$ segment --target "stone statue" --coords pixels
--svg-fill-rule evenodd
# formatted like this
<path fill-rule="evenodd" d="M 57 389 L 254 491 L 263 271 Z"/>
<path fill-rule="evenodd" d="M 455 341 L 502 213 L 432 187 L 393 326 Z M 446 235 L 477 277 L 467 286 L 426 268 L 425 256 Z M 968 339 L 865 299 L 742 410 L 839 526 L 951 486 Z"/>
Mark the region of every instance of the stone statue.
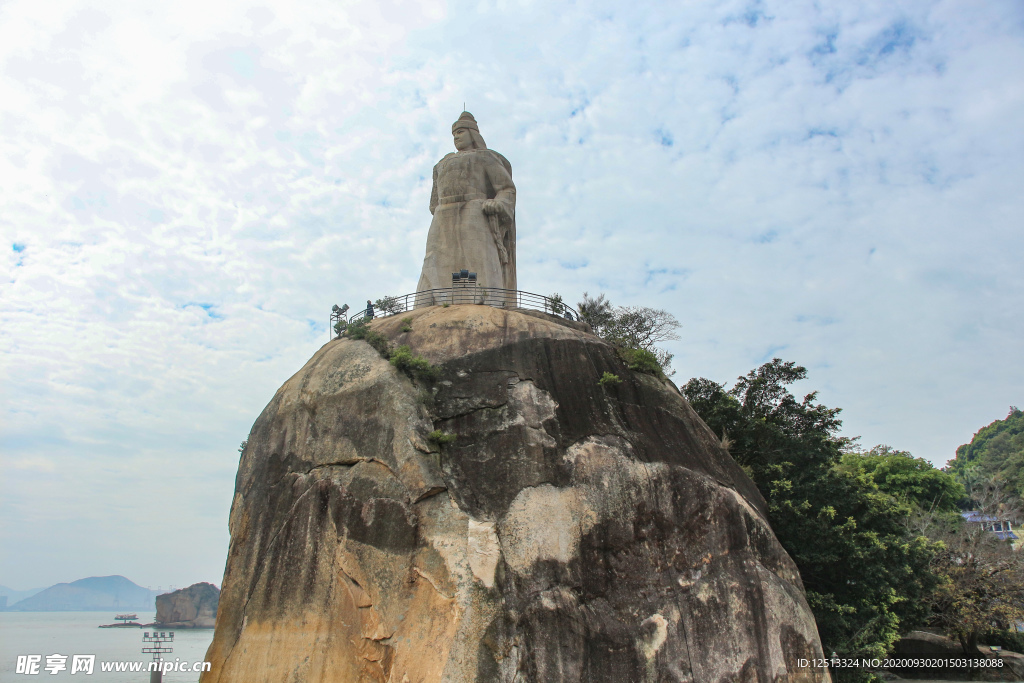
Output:
<path fill-rule="evenodd" d="M 452 273 L 463 269 L 476 272 L 478 287 L 517 290 L 516 266 L 515 187 L 512 180 L 510 163 L 500 154 L 487 148 L 473 115 L 464 111 L 452 127 L 456 152 L 447 154 L 433 168 L 433 186 L 429 208 L 433 216 L 427 238 L 426 250 L 417 292 L 452 287 Z M 417 305 L 430 305 L 441 302 L 442 297 L 433 296 L 423 300 L 417 297 Z M 503 297 L 487 296 L 488 301 L 496 299 L 502 301 Z"/>

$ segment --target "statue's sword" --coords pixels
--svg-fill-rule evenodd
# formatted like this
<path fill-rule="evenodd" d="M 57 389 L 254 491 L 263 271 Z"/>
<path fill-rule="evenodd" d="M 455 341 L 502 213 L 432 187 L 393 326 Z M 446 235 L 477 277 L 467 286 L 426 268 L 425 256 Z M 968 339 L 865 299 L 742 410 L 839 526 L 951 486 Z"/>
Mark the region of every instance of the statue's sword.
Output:
<path fill-rule="evenodd" d="M 508 253 L 504 243 L 504 238 L 501 226 L 500 217 L 496 214 L 490 214 L 487 216 L 489 226 L 498 251 L 500 263 L 504 269 L 508 264 Z"/>

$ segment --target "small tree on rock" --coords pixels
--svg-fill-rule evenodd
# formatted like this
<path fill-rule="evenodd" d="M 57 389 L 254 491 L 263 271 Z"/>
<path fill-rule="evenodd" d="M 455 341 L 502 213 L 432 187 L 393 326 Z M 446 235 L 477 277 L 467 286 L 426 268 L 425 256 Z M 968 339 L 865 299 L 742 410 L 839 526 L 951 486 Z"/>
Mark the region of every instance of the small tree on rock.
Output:
<path fill-rule="evenodd" d="M 632 350 L 640 350 L 652 354 L 663 372 L 670 375 L 669 368 L 674 355 L 656 345 L 662 342 L 680 339 L 676 331 L 681 325 L 671 313 L 664 310 L 638 306 L 630 307 L 613 307 L 603 293 L 591 298 L 585 291 L 582 301 L 578 303 L 579 316 L 591 326 L 595 334 L 621 349 Z"/>

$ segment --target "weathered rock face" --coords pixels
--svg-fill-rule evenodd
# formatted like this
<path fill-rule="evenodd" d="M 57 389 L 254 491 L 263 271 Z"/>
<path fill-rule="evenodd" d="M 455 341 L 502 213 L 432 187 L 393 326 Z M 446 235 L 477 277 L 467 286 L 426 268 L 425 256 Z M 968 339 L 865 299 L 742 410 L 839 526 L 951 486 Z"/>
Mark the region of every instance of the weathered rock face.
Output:
<path fill-rule="evenodd" d="M 372 327 L 443 367 L 432 391 L 411 381 L 362 341 L 330 341 L 280 389 L 254 425 L 239 467 L 230 523 L 231 541 L 216 632 L 207 656 L 214 668 L 201 680 L 247 683 L 297 681 L 707 681 L 819 681 L 828 675 L 798 666 L 797 659 L 823 656 L 798 573 L 765 522 L 763 498 L 671 384 L 627 370 L 612 348 L 594 336 L 551 320 L 477 305 L 414 311 L 409 333 L 398 316 L 376 321 Z M 456 442 L 439 447 L 427 437 L 435 428 L 458 435 Z M 605 389 L 597 381 L 607 370 L 623 380 Z"/>
<path fill-rule="evenodd" d="M 156 621 L 161 627 L 184 628 L 212 628 L 215 624 L 220 592 L 213 584 L 203 582 L 169 593 L 156 596 Z"/>

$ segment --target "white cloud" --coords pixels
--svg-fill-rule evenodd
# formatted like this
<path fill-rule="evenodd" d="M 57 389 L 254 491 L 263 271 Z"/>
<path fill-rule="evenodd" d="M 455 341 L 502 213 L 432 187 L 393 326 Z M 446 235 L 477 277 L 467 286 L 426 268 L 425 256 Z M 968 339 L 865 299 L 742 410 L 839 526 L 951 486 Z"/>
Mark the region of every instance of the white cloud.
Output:
<path fill-rule="evenodd" d="M 55 472 L 56 466 L 52 460 L 40 457 L 28 457 L 13 461 L 10 466 L 16 470 L 32 470 L 40 472 Z"/>
<path fill-rule="evenodd" d="M 848 432 L 942 462 L 977 429 L 1020 402 L 1022 204 L 1021 61 L 1022 10 L 1009 1 L 973 6 L 920 0 L 906 3 L 413 3 L 180 3 L 163 7 L 112 2 L 6 3 L 0 11 L 0 187 L 4 188 L 0 227 L 0 355 L 3 365 L 2 447 L 8 462 L 53 463 L 55 470 L 13 469 L 1 498 L 5 546 L 19 549 L 18 560 L 0 560 L 0 578 L 14 586 L 80 578 L 67 572 L 123 573 L 149 584 L 220 579 L 237 444 L 276 388 L 324 342 L 330 305 L 414 290 L 425 238 L 431 166 L 450 148 L 449 126 L 466 101 L 488 142 L 511 160 L 518 189 L 520 287 L 576 298 L 605 290 L 615 303 L 664 306 L 684 322 L 683 339 L 673 344 L 679 380 L 695 375 L 728 381 L 776 354 L 809 366 L 807 386 L 843 412 Z M 198 549 L 177 573 L 154 575 L 152 567 L 183 562 L 178 552 L 98 553 L 99 538 L 143 547 L 149 512 L 173 509 L 182 521 L 162 529 L 171 545 L 195 537 Z M 73 564 L 34 541 L 41 529 L 80 550 Z"/>

